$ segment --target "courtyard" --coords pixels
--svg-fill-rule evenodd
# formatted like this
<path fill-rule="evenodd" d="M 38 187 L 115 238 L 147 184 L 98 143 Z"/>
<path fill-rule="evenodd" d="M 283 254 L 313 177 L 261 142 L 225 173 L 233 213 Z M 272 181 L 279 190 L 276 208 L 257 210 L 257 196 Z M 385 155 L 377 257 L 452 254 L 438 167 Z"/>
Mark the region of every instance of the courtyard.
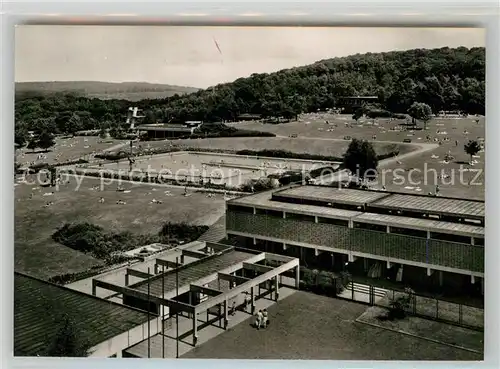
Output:
<path fill-rule="evenodd" d="M 249 319 L 188 352 L 181 358 L 206 359 L 269 359 L 357 360 L 481 360 L 483 355 L 464 350 L 357 322 L 356 319 L 366 311 L 366 305 L 320 296 L 305 292 L 298 291 L 268 308 L 270 324 L 265 330 L 257 330 L 250 326 L 253 321 Z"/>

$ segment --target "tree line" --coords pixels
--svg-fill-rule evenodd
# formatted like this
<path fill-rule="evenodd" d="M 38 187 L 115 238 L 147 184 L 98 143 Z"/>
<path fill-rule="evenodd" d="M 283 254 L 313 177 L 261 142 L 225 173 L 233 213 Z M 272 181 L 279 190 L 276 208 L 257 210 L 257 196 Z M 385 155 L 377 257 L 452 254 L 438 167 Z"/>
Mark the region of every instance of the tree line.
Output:
<path fill-rule="evenodd" d="M 341 96 L 377 95 L 381 107 L 395 113 L 406 113 L 415 101 L 427 104 L 435 112 L 442 110 L 459 110 L 474 114 L 485 114 L 485 48 L 461 48 L 419 49 L 393 52 L 360 54 L 344 57 L 322 60 L 310 65 L 282 70 L 277 72 L 256 74 L 185 95 L 176 95 L 163 99 L 146 99 L 135 103 L 145 114 L 144 123 L 169 122 L 183 122 L 187 120 L 200 120 L 208 122 L 232 121 L 243 113 L 258 114 L 265 118 L 270 117 L 296 118 L 298 114 L 336 107 Z M 16 94 L 15 109 L 16 129 L 68 134 L 82 130 L 113 129 L 125 123 L 127 111 L 132 103 L 125 100 L 104 100 L 82 97 L 74 93 L 36 94 L 25 91 Z"/>

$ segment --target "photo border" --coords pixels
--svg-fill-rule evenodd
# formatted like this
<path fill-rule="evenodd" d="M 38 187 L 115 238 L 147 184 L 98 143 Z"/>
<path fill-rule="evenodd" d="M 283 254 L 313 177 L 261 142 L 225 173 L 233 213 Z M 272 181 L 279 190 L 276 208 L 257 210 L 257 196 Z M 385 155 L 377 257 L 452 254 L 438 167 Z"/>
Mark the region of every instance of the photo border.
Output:
<path fill-rule="evenodd" d="M 99 24 L 170 25 L 232 25 L 371 26 L 441 26 L 486 27 L 486 90 L 486 114 L 488 122 L 485 136 L 488 147 L 485 154 L 486 182 L 486 226 L 485 289 L 485 345 L 484 362 L 469 363 L 457 362 L 426 362 L 320 361 L 289 361 L 179 360 L 141 360 L 139 366 L 153 368 L 161 368 L 167 365 L 190 368 L 221 369 L 238 367 L 242 369 L 252 368 L 257 364 L 276 368 L 301 367 L 327 368 L 336 367 L 350 368 L 371 367 L 396 368 L 477 367 L 500 368 L 499 280 L 500 250 L 495 241 L 500 240 L 500 228 L 497 223 L 500 218 L 500 197 L 494 186 L 500 182 L 498 163 L 500 156 L 500 148 L 495 139 L 500 139 L 500 75 L 499 14 L 497 2 L 443 1 L 421 0 L 417 3 L 409 1 L 365 1 L 309 3 L 305 2 L 289 4 L 283 1 L 267 2 L 257 0 L 250 3 L 220 2 L 175 3 L 166 1 L 142 2 L 110 1 L 106 2 L 54 1 L 27 2 L 23 1 L 3 3 L 0 20 L 2 33 L 1 53 L 2 57 L 1 100 L 2 128 L 2 163 L 7 173 L 12 173 L 14 152 L 12 142 L 14 122 L 14 29 L 16 24 Z M 14 209 L 12 177 L 4 174 L 1 182 L 2 204 L 2 215 L 0 231 L 3 240 L 2 245 L 2 366 L 8 368 L 120 368 L 137 364 L 136 359 L 93 360 L 37 358 L 31 359 L 13 358 L 13 323 Z"/>

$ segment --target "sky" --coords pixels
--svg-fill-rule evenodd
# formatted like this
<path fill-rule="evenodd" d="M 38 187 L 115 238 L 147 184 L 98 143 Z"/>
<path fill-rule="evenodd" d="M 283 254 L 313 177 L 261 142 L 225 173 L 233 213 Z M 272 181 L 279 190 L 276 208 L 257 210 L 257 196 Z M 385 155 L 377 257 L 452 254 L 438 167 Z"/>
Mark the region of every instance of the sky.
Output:
<path fill-rule="evenodd" d="M 15 53 L 15 82 L 42 81 L 68 81 L 147 82 L 204 88 L 256 73 L 267 73 L 287 68 L 309 64 L 319 60 L 361 53 L 424 48 L 485 46 L 485 30 L 468 28 L 376 28 L 342 27 L 331 28 L 279 27 L 208 27 L 130 26 L 18 26 L 16 30 Z"/>

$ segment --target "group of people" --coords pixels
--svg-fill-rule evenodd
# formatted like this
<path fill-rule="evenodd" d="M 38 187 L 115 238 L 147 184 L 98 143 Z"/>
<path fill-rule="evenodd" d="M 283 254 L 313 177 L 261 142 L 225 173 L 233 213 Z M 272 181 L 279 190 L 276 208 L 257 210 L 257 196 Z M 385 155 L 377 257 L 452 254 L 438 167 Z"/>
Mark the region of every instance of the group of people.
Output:
<path fill-rule="evenodd" d="M 255 325 L 257 329 L 264 328 L 266 328 L 269 323 L 267 309 L 262 309 L 264 310 L 259 310 L 256 315 Z"/>

